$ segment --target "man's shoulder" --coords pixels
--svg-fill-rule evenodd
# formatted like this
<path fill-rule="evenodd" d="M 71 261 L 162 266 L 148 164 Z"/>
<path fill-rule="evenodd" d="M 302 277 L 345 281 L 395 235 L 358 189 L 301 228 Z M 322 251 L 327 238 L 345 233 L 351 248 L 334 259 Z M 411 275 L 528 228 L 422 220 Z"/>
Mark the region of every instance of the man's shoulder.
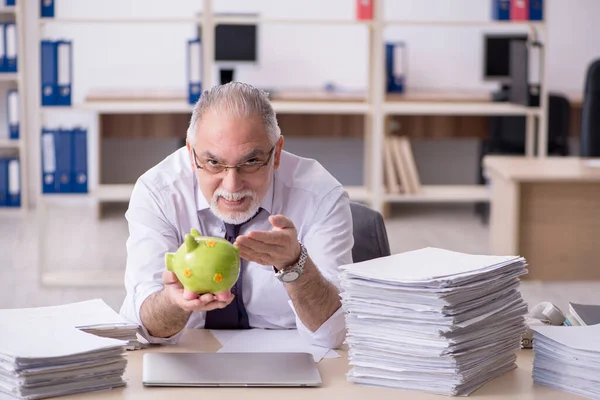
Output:
<path fill-rule="evenodd" d="M 316 160 L 299 156 L 288 152 L 282 152 L 281 166 L 277 173 L 277 178 L 282 186 L 293 193 L 296 199 L 306 197 L 319 201 L 333 192 L 339 192 L 340 196 L 344 191 L 343 185 L 324 167 Z"/>
<path fill-rule="evenodd" d="M 166 190 L 175 189 L 176 183 L 185 181 L 193 177 L 193 172 L 190 167 L 189 162 L 189 156 L 186 148 L 182 147 L 171 154 L 140 176 L 137 184 L 141 183 L 153 192 L 162 192 Z"/>

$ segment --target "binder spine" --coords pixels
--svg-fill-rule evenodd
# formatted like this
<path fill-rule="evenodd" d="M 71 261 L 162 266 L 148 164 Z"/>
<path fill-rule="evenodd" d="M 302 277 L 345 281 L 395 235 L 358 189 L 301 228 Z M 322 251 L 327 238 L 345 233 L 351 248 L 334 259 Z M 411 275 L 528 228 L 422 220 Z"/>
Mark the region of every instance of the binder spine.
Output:
<path fill-rule="evenodd" d="M 48 40 L 43 40 L 41 43 L 40 53 L 41 65 L 41 96 L 42 106 L 53 106 L 57 105 L 57 46 L 56 42 Z"/>
<path fill-rule="evenodd" d="M 21 203 L 21 192 L 20 169 L 20 159 L 8 159 L 8 197 L 7 202 L 9 207 L 20 207 Z"/>
<path fill-rule="evenodd" d="M 406 68 L 406 63 L 405 44 L 402 42 L 396 42 L 392 43 L 386 43 L 386 58 L 387 92 L 392 93 L 403 93 L 405 88 Z"/>
<path fill-rule="evenodd" d="M 87 130 L 80 128 L 76 128 L 72 130 L 72 145 L 73 155 L 72 157 L 73 165 L 72 169 L 73 173 L 71 178 L 73 187 L 73 192 L 78 193 L 88 193 L 88 176 L 87 153 Z"/>
<path fill-rule="evenodd" d="M 58 186 L 57 193 L 72 193 L 73 189 L 71 177 L 72 175 L 72 135 L 70 130 L 60 128 L 57 133 L 58 139 L 56 142 L 56 179 Z"/>
<path fill-rule="evenodd" d="M 195 104 L 201 96 L 202 88 L 202 45 L 199 38 L 188 40 L 188 100 L 189 104 Z"/>
<path fill-rule="evenodd" d="M 72 72 L 72 41 L 60 40 L 57 44 L 57 105 L 64 106 L 71 106 Z"/>
<path fill-rule="evenodd" d="M 539 21 L 543 21 L 543 0 L 529 0 L 529 18 L 530 20 Z"/>
<path fill-rule="evenodd" d="M 16 24 L 12 23 L 7 23 L 4 25 L 5 31 L 4 35 L 5 43 L 6 65 L 6 72 L 10 72 L 15 73 L 18 69 L 18 63 L 17 40 L 17 33 Z"/>
<path fill-rule="evenodd" d="M 6 0 L 6 6 L 16 6 L 16 0 Z"/>
<path fill-rule="evenodd" d="M 56 15 L 55 14 L 54 0 L 40 0 L 40 17 L 45 18 L 52 18 Z"/>
<path fill-rule="evenodd" d="M 510 6 L 511 8 L 510 1 L 512 0 L 492 0 L 492 18 L 495 20 L 510 20 Z"/>
<path fill-rule="evenodd" d="M 0 158 L 0 207 L 6 207 L 8 204 L 8 160 L 4 158 Z"/>
<path fill-rule="evenodd" d="M 19 95 L 17 90 L 9 90 L 7 94 L 7 107 L 8 123 L 9 137 L 14 140 L 19 139 L 19 100 Z"/>
<path fill-rule="evenodd" d="M 529 0 L 511 0 L 511 7 L 510 12 L 511 20 L 516 21 L 523 21 L 528 20 L 529 8 Z"/>
<path fill-rule="evenodd" d="M 56 173 L 57 169 L 56 162 L 56 143 L 57 145 L 56 131 L 48 129 L 43 129 L 41 137 L 42 177 L 42 193 L 57 193 L 57 184 Z"/>
<path fill-rule="evenodd" d="M 356 0 L 356 20 L 373 20 L 373 0 Z"/>

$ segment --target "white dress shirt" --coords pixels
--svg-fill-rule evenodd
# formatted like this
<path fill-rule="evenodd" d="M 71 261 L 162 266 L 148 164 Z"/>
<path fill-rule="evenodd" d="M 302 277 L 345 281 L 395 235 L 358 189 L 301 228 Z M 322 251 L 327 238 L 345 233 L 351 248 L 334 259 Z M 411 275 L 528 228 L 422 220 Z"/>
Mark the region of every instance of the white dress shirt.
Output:
<path fill-rule="evenodd" d="M 130 233 L 127 243 L 127 261 L 125 279 L 127 294 L 121 309 L 121 315 L 141 325 L 143 334 L 150 343 L 176 343 L 181 332 L 169 339 L 151 337 L 140 320 L 140 307 L 147 297 L 163 288 L 162 274 L 165 269 L 165 252 L 175 252 L 193 227 L 203 236 L 225 237 L 225 224 L 210 211 L 209 204 L 199 189 L 195 173 L 192 169 L 188 152 L 185 147 L 178 150 L 140 177 L 134 187 L 126 215 Z M 298 238 L 306 247 L 310 257 L 323 276 L 339 289 L 338 266 L 352 262 L 353 233 L 349 199 L 342 185 L 317 162 L 282 151 L 280 167 L 275 171 L 273 181 L 261 205 L 263 211 L 241 228 L 240 234 L 255 230 L 271 230 L 268 215 L 281 214 L 293 221 L 298 233 Z M 251 328 L 290 329 L 296 328 L 308 343 L 335 349 L 342 344 L 346 334 L 343 310 L 339 309 L 314 332 L 305 327 L 298 317 L 283 283 L 276 278 L 272 267 L 242 260 L 243 276 L 242 293 Z M 190 328 L 203 328 L 206 312 L 193 312 L 186 326 Z"/>

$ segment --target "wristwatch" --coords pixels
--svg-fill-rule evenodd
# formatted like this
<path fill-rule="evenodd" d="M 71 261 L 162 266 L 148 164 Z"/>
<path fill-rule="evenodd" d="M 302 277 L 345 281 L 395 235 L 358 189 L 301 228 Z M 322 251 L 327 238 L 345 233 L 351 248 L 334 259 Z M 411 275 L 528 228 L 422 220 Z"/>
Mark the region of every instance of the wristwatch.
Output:
<path fill-rule="evenodd" d="M 277 270 L 274 266 L 275 273 L 275 277 L 282 282 L 287 283 L 292 282 L 298 279 L 302 275 L 306 261 L 308 257 L 307 251 L 304 245 L 300 243 L 301 252 L 298 261 L 294 264 L 281 270 Z"/>

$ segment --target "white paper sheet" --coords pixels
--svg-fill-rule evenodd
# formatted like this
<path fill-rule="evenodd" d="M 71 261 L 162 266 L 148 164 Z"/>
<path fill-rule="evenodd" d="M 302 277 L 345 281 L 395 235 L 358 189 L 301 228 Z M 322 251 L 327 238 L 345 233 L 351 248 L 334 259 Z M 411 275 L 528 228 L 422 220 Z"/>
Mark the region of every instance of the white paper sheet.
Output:
<path fill-rule="evenodd" d="M 531 326 L 531 329 L 548 338 L 572 349 L 594 352 L 600 352 L 600 325 L 584 326 L 556 326 L 545 325 L 541 326 Z"/>
<path fill-rule="evenodd" d="M 217 352 L 303 352 L 312 354 L 316 363 L 325 358 L 336 358 L 340 357 L 338 353 L 333 350 L 317 346 L 307 344 L 300 336 L 297 329 L 283 330 L 249 329 L 251 330 L 233 331 L 221 331 L 214 336 L 223 344 L 221 348 Z"/>

